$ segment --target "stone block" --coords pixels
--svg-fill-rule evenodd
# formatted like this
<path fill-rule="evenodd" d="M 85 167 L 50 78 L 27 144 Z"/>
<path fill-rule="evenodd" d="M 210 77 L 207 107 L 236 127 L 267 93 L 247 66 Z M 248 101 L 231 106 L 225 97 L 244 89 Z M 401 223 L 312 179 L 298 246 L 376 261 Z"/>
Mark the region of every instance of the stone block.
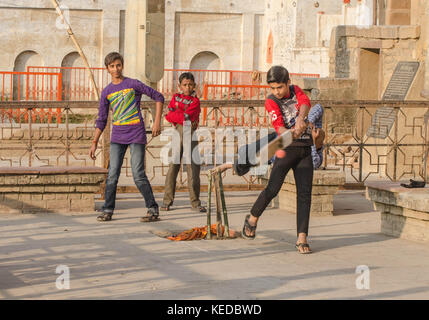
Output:
<path fill-rule="evenodd" d="M 69 174 L 68 177 L 68 183 L 71 184 L 80 184 L 81 182 L 81 175 L 79 174 Z"/>
<path fill-rule="evenodd" d="M 45 210 L 46 206 L 46 201 L 42 200 L 32 200 L 28 201 L 23 201 L 23 208 L 33 208 L 36 210 L 41 209 Z"/>
<path fill-rule="evenodd" d="M 5 176 L 4 183 L 6 185 L 17 185 L 18 183 L 18 176 L 12 175 L 14 176 Z"/>
<path fill-rule="evenodd" d="M 39 193 L 41 194 L 34 193 L 36 194 L 31 194 L 31 200 L 35 200 L 40 201 L 38 200 L 43 200 L 43 194 Z"/>
<path fill-rule="evenodd" d="M 93 176 L 95 175 L 89 174 L 82 174 L 81 177 L 81 183 L 84 184 L 89 184 L 93 183 L 95 177 Z"/>
<path fill-rule="evenodd" d="M 76 188 L 76 192 L 92 192 L 96 193 L 99 189 L 99 186 L 95 185 L 78 185 L 74 188 Z"/>
<path fill-rule="evenodd" d="M 19 199 L 19 193 L 5 193 L 4 195 L 4 199 L 5 201 L 10 200 L 18 201 Z"/>
<path fill-rule="evenodd" d="M 62 175 L 55 175 L 55 184 L 62 185 L 67 185 L 69 182 L 68 175 L 64 175 L 66 174 Z"/>
<path fill-rule="evenodd" d="M 45 188 L 45 193 L 50 192 L 48 193 L 69 192 L 71 191 L 71 187 L 67 185 L 46 185 Z"/>
<path fill-rule="evenodd" d="M 402 1 L 394 0 L 387 0 L 386 3 L 386 8 L 393 9 L 400 9 L 409 10 L 411 6 L 411 0 L 400 0 Z"/>
<path fill-rule="evenodd" d="M 51 185 L 56 184 L 56 176 L 54 175 L 45 175 L 41 176 L 41 183 L 47 185 Z"/>
<path fill-rule="evenodd" d="M 399 38 L 404 39 L 415 39 L 419 38 L 421 33 L 421 29 L 420 26 L 412 26 L 408 25 L 406 26 L 400 26 L 399 29 Z"/>
<path fill-rule="evenodd" d="M 30 184 L 30 181 L 33 176 L 27 175 L 20 175 L 18 176 L 17 177 L 17 184 L 20 185 L 26 185 Z"/>
<path fill-rule="evenodd" d="M 34 185 L 42 185 L 43 183 L 43 176 L 39 175 L 33 175 L 29 177 L 31 178 L 30 179 L 29 184 Z"/>
<path fill-rule="evenodd" d="M 1 185 L 5 184 L 5 176 L 4 175 L 0 175 L 0 185 Z"/>
<path fill-rule="evenodd" d="M 71 200 L 70 210 L 73 211 L 80 212 L 89 211 L 93 211 L 94 209 L 94 200 L 88 199 L 86 200 Z"/>
<path fill-rule="evenodd" d="M 15 193 L 19 192 L 20 188 L 18 185 L 2 185 L 4 186 L 0 186 L 0 192 L 5 193 Z"/>
<path fill-rule="evenodd" d="M 55 200 L 56 198 L 56 194 L 52 193 L 46 193 L 44 194 L 43 195 L 43 200 Z"/>
<path fill-rule="evenodd" d="M 94 199 L 94 194 L 92 193 L 82 193 L 82 200 L 87 200 L 87 199 L 89 200 Z"/>
<path fill-rule="evenodd" d="M 54 211 L 64 209 L 69 210 L 70 208 L 70 200 L 60 200 L 62 201 L 56 200 L 46 200 L 46 208 L 51 210 Z"/>
<path fill-rule="evenodd" d="M 380 49 L 382 46 L 382 40 L 376 40 L 370 39 L 372 40 L 359 40 L 358 43 L 358 47 L 361 48 L 376 49 Z"/>
<path fill-rule="evenodd" d="M 43 193 L 44 191 L 44 187 L 42 184 L 41 186 L 37 185 L 21 185 L 19 191 L 21 193 Z"/>
<path fill-rule="evenodd" d="M 55 195 L 55 199 L 60 200 L 67 200 L 68 198 L 68 193 L 55 193 L 57 194 L 53 194 Z"/>
<path fill-rule="evenodd" d="M 394 47 L 395 45 L 395 41 L 391 39 L 383 39 L 381 42 L 381 48 L 384 49 L 390 49 Z"/>
<path fill-rule="evenodd" d="M 69 199 L 74 200 L 82 199 L 82 197 L 81 193 L 70 193 L 68 196 Z"/>
<path fill-rule="evenodd" d="M 391 25 L 409 25 L 411 19 L 410 12 L 406 10 L 404 11 L 393 11 L 387 10 L 386 13 L 386 24 Z"/>
<path fill-rule="evenodd" d="M 382 26 L 381 29 L 380 38 L 383 39 L 395 39 L 399 38 L 399 30 L 398 26 Z"/>

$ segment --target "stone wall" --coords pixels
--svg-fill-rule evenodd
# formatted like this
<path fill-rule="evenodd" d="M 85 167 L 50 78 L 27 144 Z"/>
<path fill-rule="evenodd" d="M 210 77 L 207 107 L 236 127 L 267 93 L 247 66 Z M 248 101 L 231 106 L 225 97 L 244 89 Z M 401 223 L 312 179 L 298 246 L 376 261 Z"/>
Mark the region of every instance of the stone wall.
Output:
<path fill-rule="evenodd" d="M 107 171 L 108 170 L 96 167 L 77 168 L 67 167 L 42 167 L 40 168 L 0 168 L 0 213 L 58 213 L 81 212 L 92 212 L 94 209 L 94 197 L 95 193 L 99 192 L 101 184 L 105 180 Z"/>
<path fill-rule="evenodd" d="M 347 26 L 338 26 L 332 30 L 330 53 L 330 78 L 356 79 L 358 82 L 358 98 L 365 100 L 372 92 L 367 91 L 377 90 L 375 100 L 380 99 L 386 88 L 396 66 L 399 61 L 417 61 L 421 62 L 420 69 L 424 69 L 423 63 L 425 58 L 419 45 L 421 30 L 420 26 L 373 26 L 369 27 Z M 377 62 L 372 65 L 372 69 L 368 71 L 368 77 L 373 77 L 376 81 L 375 85 L 379 88 L 366 88 L 362 86 L 367 80 L 362 73 L 362 67 L 361 62 L 363 49 L 374 52 L 377 56 Z M 421 96 L 413 92 L 420 92 L 420 89 L 413 91 L 413 88 L 423 88 L 423 82 L 422 75 L 418 74 L 407 97 L 407 100 L 422 100 Z"/>
<path fill-rule="evenodd" d="M 165 61 L 165 68 L 181 68 L 188 69 L 192 61 L 199 53 L 208 52 L 215 54 L 219 59 L 219 65 L 221 69 L 234 70 L 265 70 L 260 64 L 263 54 L 262 40 L 264 33 L 264 1 L 257 1 L 245 0 L 237 2 L 226 0 L 213 1 L 209 0 L 192 1 L 188 0 L 170 0 L 166 2 Z"/>
<path fill-rule="evenodd" d="M 28 51 L 34 52 L 39 55 L 42 66 L 61 66 L 64 58 L 72 52 L 76 52 L 76 48 L 65 30 L 61 28 L 60 20 L 50 0 L 27 1 L 23 0 L 14 1 L 12 6 L 10 1 L 0 0 L 0 20 L 2 45 L 0 49 L 1 60 L 0 71 L 13 71 L 16 58 L 22 53 Z M 104 56 L 111 51 L 119 51 L 121 39 L 120 34 L 121 10 L 126 10 L 126 0 L 108 0 L 102 1 L 64 0 L 61 3 L 66 16 L 70 16 L 69 20 L 75 35 L 87 57 L 91 66 L 99 67 L 104 65 Z"/>

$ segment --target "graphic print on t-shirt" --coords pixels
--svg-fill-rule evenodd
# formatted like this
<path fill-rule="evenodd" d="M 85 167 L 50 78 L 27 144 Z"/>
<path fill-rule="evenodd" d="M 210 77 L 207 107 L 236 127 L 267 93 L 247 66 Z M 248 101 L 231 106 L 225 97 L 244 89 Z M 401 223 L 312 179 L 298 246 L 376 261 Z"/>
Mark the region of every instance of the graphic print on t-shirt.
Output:
<path fill-rule="evenodd" d="M 125 89 L 112 93 L 107 96 L 111 106 L 113 114 L 113 125 L 121 126 L 122 125 L 130 125 L 139 124 L 140 120 L 136 103 L 135 93 L 134 89 Z"/>
<path fill-rule="evenodd" d="M 294 127 L 298 113 L 298 111 L 296 107 L 297 101 L 296 96 L 295 96 L 291 99 L 286 99 L 280 100 L 282 104 L 281 105 L 281 109 L 286 127 L 289 129 L 293 127 Z"/>

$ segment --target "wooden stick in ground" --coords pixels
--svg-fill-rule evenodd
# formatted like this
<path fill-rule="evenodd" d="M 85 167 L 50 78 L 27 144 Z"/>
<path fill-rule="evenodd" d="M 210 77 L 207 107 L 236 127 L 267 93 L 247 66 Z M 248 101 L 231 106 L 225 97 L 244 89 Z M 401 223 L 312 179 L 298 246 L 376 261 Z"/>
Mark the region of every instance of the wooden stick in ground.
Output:
<path fill-rule="evenodd" d="M 94 76 L 88 62 L 86 57 L 75 37 L 70 25 L 69 24 L 64 17 L 64 16 L 58 4 L 57 0 L 52 0 L 52 2 L 55 8 L 63 23 L 63 24 L 67 26 L 67 32 L 75 45 L 79 54 L 83 60 L 86 67 L 90 75 L 91 81 L 94 87 L 94 90 L 96 94 L 98 101 L 100 98 L 100 94 L 99 96 L 98 88 L 95 81 Z"/>
<path fill-rule="evenodd" d="M 207 207 L 208 205 L 207 212 L 207 237 L 210 241 L 212 239 L 211 226 L 211 200 L 212 182 L 212 175 L 209 171 L 208 176 L 208 196 Z"/>
<path fill-rule="evenodd" d="M 219 190 L 220 196 L 223 214 L 224 224 L 225 228 L 224 237 L 229 238 L 230 236 L 229 229 L 229 225 L 227 211 L 224 194 L 224 192 L 222 180 L 222 174 L 219 170 L 218 172 L 219 188 Z"/>
<path fill-rule="evenodd" d="M 219 178 L 217 174 L 214 174 L 214 183 L 216 198 L 216 217 L 217 223 L 216 221 L 217 233 L 217 237 L 219 240 L 222 236 L 222 204 L 221 200 L 219 182 Z"/>

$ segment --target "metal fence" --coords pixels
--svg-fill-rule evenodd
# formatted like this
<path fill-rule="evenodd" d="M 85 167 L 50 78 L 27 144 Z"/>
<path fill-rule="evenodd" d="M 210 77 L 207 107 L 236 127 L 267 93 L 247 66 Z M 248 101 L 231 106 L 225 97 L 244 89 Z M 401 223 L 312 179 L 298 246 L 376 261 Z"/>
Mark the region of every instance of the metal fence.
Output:
<path fill-rule="evenodd" d="M 32 66 L 27 66 L 27 72 L 61 73 L 61 91 L 59 100 L 76 101 L 82 101 L 97 100 L 97 95 L 94 87 L 91 81 L 90 74 L 87 68 L 83 67 L 54 67 Z M 90 68 L 94 76 L 95 82 L 100 93 L 110 82 L 111 77 L 105 68 Z"/>
<path fill-rule="evenodd" d="M 366 180 L 379 179 L 396 181 L 409 178 L 424 177 L 424 155 L 429 149 L 427 128 L 424 124 L 424 115 L 429 107 L 429 102 L 324 101 L 312 101 L 321 103 L 325 110 L 323 125 L 326 133 L 323 167 L 336 168 L 345 172 L 347 183 L 363 184 Z M 6 167 L 23 166 L 107 166 L 109 155 L 109 128 L 103 135 L 95 162 L 89 158 L 89 151 L 94 133 L 94 125 L 98 110 L 98 105 L 95 101 L 79 102 L 0 102 L 0 111 L 21 109 L 29 119 L 42 109 L 60 110 L 62 122 L 54 121 L 35 124 L 29 121 L 18 123 L 10 119 L 4 119 L 0 125 L 0 166 Z M 210 129 L 213 139 L 216 129 L 243 129 L 245 134 L 250 129 L 256 129 L 258 133 L 271 126 L 264 107 L 264 101 L 250 100 L 240 101 L 201 101 L 202 110 L 200 124 L 202 128 Z M 147 174 L 155 190 L 162 190 L 168 167 L 160 161 L 160 152 L 167 142 L 151 136 L 152 116 L 154 104 L 150 102 L 142 102 L 142 111 L 148 133 L 146 164 Z M 226 171 L 224 181 L 226 189 L 244 189 L 260 188 L 258 181 L 257 171 L 243 177 L 236 176 L 230 171 Z M 119 191 L 135 191 L 132 179 L 129 152 L 125 158 Z M 376 113 L 379 108 L 391 108 L 393 123 L 390 129 L 377 120 Z M 210 164 L 202 164 L 202 191 L 207 187 L 206 171 L 213 166 L 214 161 Z M 179 176 L 178 187 L 183 189 L 186 185 L 186 173 L 181 171 Z M 385 138 L 375 137 L 367 134 L 374 129 L 387 133 Z M 234 143 L 234 149 L 238 149 L 238 139 Z M 168 128 L 168 123 L 164 122 L 164 129 Z M 236 118 L 235 113 L 242 115 Z"/>

